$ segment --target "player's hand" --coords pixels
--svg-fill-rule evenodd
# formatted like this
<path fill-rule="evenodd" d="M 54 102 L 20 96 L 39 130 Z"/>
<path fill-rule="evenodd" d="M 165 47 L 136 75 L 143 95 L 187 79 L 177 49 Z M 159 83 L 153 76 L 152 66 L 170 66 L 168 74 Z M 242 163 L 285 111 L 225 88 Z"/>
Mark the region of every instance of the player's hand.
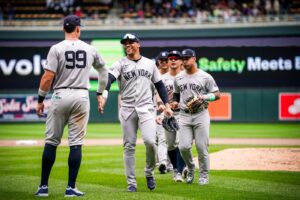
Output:
<path fill-rule="evenodd" d="M 45 116 L 44 111 L 44 103 L 43 102 L 41 103 L 37 103 L 36 108 L 36 112 L 39 117 L 41 117 Z"/>
<path fill-rule="evenodd" d="M 166 106 L 166 107 L 164 111 L 165 116 L 169 116 L 167 117 L 173 116 L 173 111 L 172 111 L 169 103 L 168 103 L 164 105 Z"/>
<path fill-rule="evenodd" d="M 198 95 L 198 99 L 201 100 L 205 100 L 203 95 Z"/>
<path fill-rule="evenodd" d="M 158 106 L 157 111 L 161 113 L 162 112 L 165 110 L 165 106 L 162 104 Z"/>
<path fill-rule="evenodd" d="M 157 124 L 161 125 L 162 123 L 163 118 L 160 114 L 159 116 L 157 116 L 155 120 Z"/>
<path fill-rule="evenodd" d="M 97 96 L 98 106 L 98 112 L 100 113 L 104 113 L 104 108 L 106 103 L 106 99 L 101 95 L 99 95 Z"/>
<path fill-rule="evenodd" d="M 173 110 L 177 110 L 179 107 L 179 103 L 175 101 L 176 102 L 172 102 L 171 105 L 170 105 Z"/>

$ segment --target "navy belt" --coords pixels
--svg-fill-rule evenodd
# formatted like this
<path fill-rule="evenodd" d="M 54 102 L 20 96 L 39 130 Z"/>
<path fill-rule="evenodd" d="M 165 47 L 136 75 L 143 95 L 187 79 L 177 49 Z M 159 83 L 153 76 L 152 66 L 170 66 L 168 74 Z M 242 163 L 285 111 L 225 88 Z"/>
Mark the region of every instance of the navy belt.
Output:
<path fill-rule="evenodd" d="M 54 90 L 61 89 L 78 89 L 89 90 L 87 88 L 79 87 L 61 87 L 57 88 L 54 88 Z"/>

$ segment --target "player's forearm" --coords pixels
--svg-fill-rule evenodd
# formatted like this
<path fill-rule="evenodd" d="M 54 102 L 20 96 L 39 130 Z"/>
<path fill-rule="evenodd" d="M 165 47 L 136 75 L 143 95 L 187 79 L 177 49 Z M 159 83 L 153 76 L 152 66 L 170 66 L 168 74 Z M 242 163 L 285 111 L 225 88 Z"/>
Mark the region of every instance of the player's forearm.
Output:
<path fill-rule="evenodd" d="M 53 80 L 55 76 L 55 73 L 50 71 L 46 70 L 41 79 L 38 93 L 38 103 L 42 103 L 46 96 L 50 90 L 52 83 Z"/>
<path fill-rule="evenodd" d="M 107 68 L 103 67 L 103 68 L 98 69 L 98 82 L 99 84 L 97 92 L 99 93 L 103 93 L 108 82 L 108 72 Z"/>
<path fill-rule="evenodd" d="M 42 77 L 40 83 L 40 87 L 39 87 L 40 89 L 45 91 L 49 91 L 51 87 L 53 79 L 54 79 L 54 73 L 49 71 L 45 71 L 45 72 Z"/>

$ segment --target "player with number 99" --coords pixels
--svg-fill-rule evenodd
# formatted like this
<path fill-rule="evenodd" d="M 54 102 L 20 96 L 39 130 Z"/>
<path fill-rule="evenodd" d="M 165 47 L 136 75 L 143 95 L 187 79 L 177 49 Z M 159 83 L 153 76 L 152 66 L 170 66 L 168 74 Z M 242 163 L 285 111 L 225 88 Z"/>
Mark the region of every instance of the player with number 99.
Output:
<path fill-rule="evenodd" d="M 56 147 L 60 144 L 65 125 L 68 125 L 69 131 L 68 136 L 70 151 L 68 160 L 69 172 L 68 184 L 65 193 L 65 197 L 82 196 L 84 193 L 75 188 L 75 184 L 81 161 L 82 154 L 81 147 L 83 143 L 83 139 L 86 133 L 86 129 L 89 117 L 90 104 L 88 88 L 89 80 L 89 72 L 92 66 L 98 71 L 99 76 L 98 80 L 99 84 L 97 100 L 98 100 L 98 111 L 102 113 L 106 99 L 102 94 L 107 83 L 108 75 L 108 70 L 104 67 L 105 63 L 95 48 L 79 39 L 81 31 L 80 26 L 80 18 L 74 15 L 70 15 L 64 18 L 64 23 L 65 39 L 57 44 L 53 45 L 48 53 L 46 66 L 44 68 L 45 71 L 41 80 L 39 90 L 38 103 L 36 107 L 36 111 L 39 117 L 43 115 L 44 107 L 43 101 L 50 89 L 52 84 L 54 89 L 46 122 L 46 134 L 45 145 L 42 160 L 42 164 L 41 181 L 35 196 L 48 196 L 48 181 L 51 169 L 55 161 L 56 153 Z"/>

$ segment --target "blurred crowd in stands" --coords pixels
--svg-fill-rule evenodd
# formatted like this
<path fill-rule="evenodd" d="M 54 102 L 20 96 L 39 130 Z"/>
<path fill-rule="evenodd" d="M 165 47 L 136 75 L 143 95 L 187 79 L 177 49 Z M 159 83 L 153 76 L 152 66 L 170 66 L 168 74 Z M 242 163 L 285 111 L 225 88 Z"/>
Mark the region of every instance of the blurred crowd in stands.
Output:
<path fill-rule="evenodd" d="M 242 16 L 250 16 L 255 17 L 269 15 L 274 15 L 294 13 L 300 13 L 300 1 L 284 0 L 155 0 L 151 1 L 139 0 L 126 0 L 122 1 L 118 1 L 122 9 L 122 16 L 125 17 L 147 18 L 157 17 L 166 18 L 190 18 L 202 21 L 208 21 L 212 18 L 217 19 L 221 19 L 229 22 L 237 19 Z M 295 3 L 299 3 L 296 6 L 295 10 L 291 10 Z"/>
<path fill-rule="evenodd" d="M 275 17 L 290 14 L 300 14 L 300 0 L 119 0 L 115 1 L 109 0 L 24 0 L 2 0 L 0 4 L 0 24 L 3 20 L 11 20 L 15 19 L 19 20 L 33 18 L 39 19 L 48 18 L 60 18 L 69 14 L 75 14 L 83 18 L 93 20 L 101 18 L 103 19 L 110 18 L 119 18 L 125 21 L 129 19 L 138 22 L 142 22 L 146 19 L 166 19 L 170 22 L 180 19 L 187 19 L 202 23 L 215 21 L 224 23 L 228 22 L 232 23 L 240 21 L 242 19 L 255 19 L 261 17 L 271 16 Z M 54 17 L 50 14 L 55 14 Z"/>

